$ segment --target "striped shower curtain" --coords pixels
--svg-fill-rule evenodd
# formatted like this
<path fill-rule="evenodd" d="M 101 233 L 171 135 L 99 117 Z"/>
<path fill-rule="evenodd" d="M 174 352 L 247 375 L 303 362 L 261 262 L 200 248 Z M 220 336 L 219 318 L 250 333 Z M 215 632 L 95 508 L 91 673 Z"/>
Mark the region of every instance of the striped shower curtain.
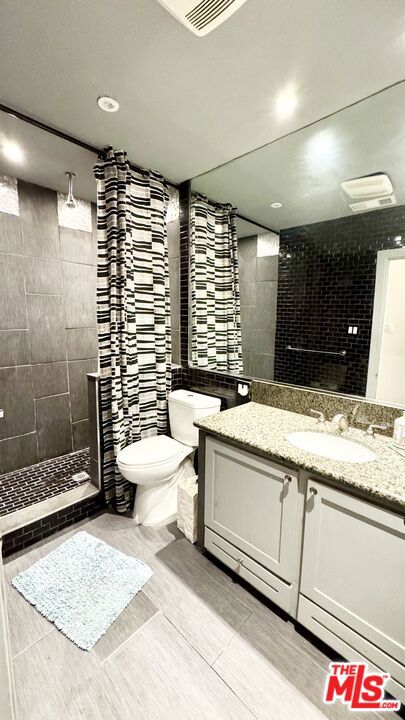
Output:
<path fill-rule="evenodd" d="M 130 510 L 134 488 L 119 473 L 116 463 L 117 453 L 130 443 L 152 435 L 165 433 L 167 429 L 167 399 L 171 383 L 171 348 L 169 278 L 166 222 L 165 218 L 168 196 L 162 177 L 152 172 L 131 169 L 124 153 L 107 148 L 94 167 L 97 185 L 98 267 L 97 310 L 100 374 L 102 468 L 106 502 L 122 513 Z"/>
<path fill-rule="evenodd" d="M 243 373 L 241 337 L 238 256 L 238 246 L 236 230 L 236 209 L 229 205 L 214 204 L 202 195 L 192 195 L 190 221 L 190 251 L 191 325 L 191 360 L 193 366 L 223 372 L 237 374 Z"/>

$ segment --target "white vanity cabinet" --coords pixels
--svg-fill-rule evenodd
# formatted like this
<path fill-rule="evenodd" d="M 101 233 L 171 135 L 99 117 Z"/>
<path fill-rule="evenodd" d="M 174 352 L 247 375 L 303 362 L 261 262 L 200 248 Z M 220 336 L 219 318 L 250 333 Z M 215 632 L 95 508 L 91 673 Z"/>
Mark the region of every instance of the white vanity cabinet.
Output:
<path fill-rule="evenodd" d="M 405 528 L 404 517 L 324 484 L 308 479 L 303 551 L 298 612 L 298 620 L 349 660 L 364 658 L 376 666 L 390 673 L 395 682 L 390 691 L 400 699 L 404 698 L 404 687 L 398 691 L 395 681 L 405 686 Z"/>
<path fill-rule="evenodd" d="M 298 476 L 296 471 L 277 465 L 270 461 L 208 436 L 206 443 L 205 468 L 205 546 L 208 550 L 252 585 L 292 615 L 296 615 L 304 497 L 299 491 Z"/>

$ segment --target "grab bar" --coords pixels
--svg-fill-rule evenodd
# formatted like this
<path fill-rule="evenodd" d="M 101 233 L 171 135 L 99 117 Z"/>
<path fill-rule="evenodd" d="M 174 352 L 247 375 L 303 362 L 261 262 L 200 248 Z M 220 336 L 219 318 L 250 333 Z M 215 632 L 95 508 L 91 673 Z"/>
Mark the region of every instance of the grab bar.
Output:
<path fill-rule="evenodd" d="M 347 355 L 345 350 L 335 352 L 333 351 L 326 351 L 310 349 L 294 347 L 290 346 L 292 345 L 287 345 L 286 350 L 298 352 L 314 353 L 321 354 L 343 357 Z"/>

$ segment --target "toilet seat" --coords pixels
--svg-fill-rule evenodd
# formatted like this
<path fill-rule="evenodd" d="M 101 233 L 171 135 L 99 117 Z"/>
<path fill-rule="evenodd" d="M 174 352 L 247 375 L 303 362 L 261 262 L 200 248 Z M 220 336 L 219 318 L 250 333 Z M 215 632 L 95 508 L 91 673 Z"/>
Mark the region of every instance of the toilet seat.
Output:
<path fill-rule="evenodd" d="M 179 442 L 165 435 L 158 435 L 132 443 L 118 453 L 117 462 L 119 466 L 135 468 L 139 470 L 157 468 L 162 465 L 174 462 L 180 462 L 183 457 L 189 453 L 191 449 Z"/>

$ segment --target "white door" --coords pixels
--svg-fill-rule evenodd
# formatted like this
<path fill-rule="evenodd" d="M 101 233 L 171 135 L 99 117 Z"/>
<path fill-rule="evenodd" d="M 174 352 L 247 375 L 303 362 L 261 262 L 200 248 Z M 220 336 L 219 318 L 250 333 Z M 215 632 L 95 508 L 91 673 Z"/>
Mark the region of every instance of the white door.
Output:
<path fill-rule="evenodd" d="M 367 396 L 372 397 L 384 402 L 391 402 L 401 404 L 405 404 L 405 324 L 404 320 L 405 304 L 405 247 L 392 250 L 378 252 L 372 335 L 367 390 Z"/>
<path fill-rule="evenodd" d="M 212 438 L 207 438 L 206 445 L 205 490 L 205 525 L 275 574 L 291 583 L 297 579 L 300 553 L 300 534 L 302 527 L 302 505 L 299 501 L 297 472 L 276 465 L 268 460 L 238 449 Z"/>
<path fill-rule="evenodd" d="M 306 506 L 300 593 L 405 666 L 405 530 L 404 517 L 330 487 L 309 479 Z"/>

